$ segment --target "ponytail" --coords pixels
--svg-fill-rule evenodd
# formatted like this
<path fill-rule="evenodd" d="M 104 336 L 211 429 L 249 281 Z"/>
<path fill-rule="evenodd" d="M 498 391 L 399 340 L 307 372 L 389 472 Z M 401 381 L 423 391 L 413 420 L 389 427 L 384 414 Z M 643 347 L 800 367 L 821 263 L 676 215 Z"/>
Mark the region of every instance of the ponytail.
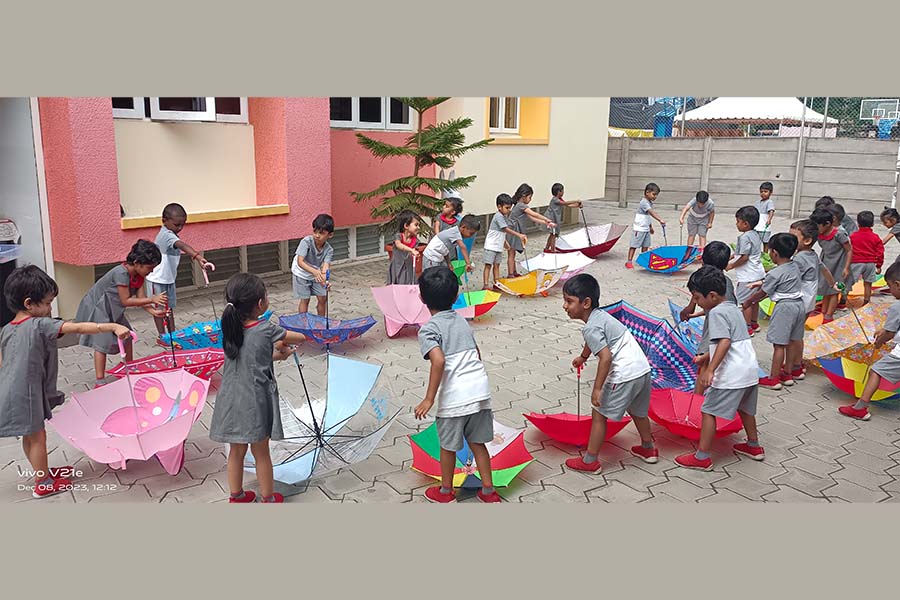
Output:
<path fill-rule="evenodd" d="M 226 306 L 222 314 L 221 323 L 222 337 L 224 353 L 228 359 L 234 360 L 238 358 L 244 339 L 244 322 L 250 319 L 255 309 L 266 296 L 266 289 L 264 283 L 257 276 L 247 273 L 239 273 L 232 276 L 226 284 L 225 293 Z"/>

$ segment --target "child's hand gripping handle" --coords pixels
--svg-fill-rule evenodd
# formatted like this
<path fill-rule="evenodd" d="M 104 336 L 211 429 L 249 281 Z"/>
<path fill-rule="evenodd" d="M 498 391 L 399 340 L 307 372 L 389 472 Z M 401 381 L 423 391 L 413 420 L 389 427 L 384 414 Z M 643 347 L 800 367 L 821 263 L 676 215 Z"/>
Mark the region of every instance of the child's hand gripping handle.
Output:
<path fill-rule="evenodd" d="M 583 364 L 576 368 L 577 377 L 580 381 L 582 371 L 583 369 Z"/>
<path fill-rule="evenodd" d="M 123 340 L 121 338 L 117 338 L 118 345 L 120 352 L 120 356 L 124 361 L 125 355 L 125 349 Z M 130 333 L 133 342 L 137 340 L 137 336 L 136 332 L 132 331 Z"/>
<path fill-rule="evenodd" d="M 209 286 L 209 282 L 207 270 L 208 269 L 215 271 L 215 266 L 212 262 L 207 261 L 205 265 L 201 268 L 205 283 L 205 286 L 208 287 Z"/>

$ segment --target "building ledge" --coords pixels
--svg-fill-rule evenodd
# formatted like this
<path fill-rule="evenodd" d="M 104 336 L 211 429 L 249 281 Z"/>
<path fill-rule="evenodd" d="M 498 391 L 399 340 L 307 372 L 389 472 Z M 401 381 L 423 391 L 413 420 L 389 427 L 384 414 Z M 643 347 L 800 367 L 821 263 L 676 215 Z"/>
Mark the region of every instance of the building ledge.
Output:
<path fill-rule="evenodd" d="M 549 138 L 529 138 L 514 136 L 516 137 L 503 137 L 498 134 L 492 134 L 493 141 L 490 146 L 499 145 L 549 145 Z"/>
<path fill-rule="evenodd" d="M 268 216 L 279 215 L 286 215 L 291 212 L 288 204 L 277 204 L 276 205 L 256 206 L 189 213 L 187 223 L 191 224 Z M 126 230 L 138 229 L 152 227 L 158 227 L 161 223 L 161 216 L 142 216 L 121 218 L 121 229 Z"/>

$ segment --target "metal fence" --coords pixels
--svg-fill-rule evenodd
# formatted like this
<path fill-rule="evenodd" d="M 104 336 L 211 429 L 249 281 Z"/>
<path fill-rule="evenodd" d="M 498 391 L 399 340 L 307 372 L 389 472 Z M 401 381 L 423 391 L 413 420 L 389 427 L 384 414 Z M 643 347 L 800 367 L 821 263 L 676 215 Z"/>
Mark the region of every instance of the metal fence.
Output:
<path fill-rule="evenodd" d="M 609 124 L 611 137 L 786 137 L 855 138 L 900 139 L 900 97 L 883 96 L 877 97 L 629 97 L 611 98 Z"/>

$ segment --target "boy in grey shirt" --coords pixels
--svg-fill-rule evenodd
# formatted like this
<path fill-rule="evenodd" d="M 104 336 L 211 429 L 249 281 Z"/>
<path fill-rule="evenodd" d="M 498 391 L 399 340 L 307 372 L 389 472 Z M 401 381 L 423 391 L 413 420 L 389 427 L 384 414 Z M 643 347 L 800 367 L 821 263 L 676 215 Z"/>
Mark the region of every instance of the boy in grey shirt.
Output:
<path fill-rule="evenodd" d="M 294 297 L 299 299 L 298 313 L 308 313 L 310 298 L 314 294 L 317 299 L 317 314 L 325 317 L 327 308 L 327 290 L 330 286 L 329 277 L 330 265 L 333 259 L 333 247 L 327 242 L 334 236 L 334 220 L 329 214 L 319 214 L 312 223 L 313 234 L 303 238 L 298 245 L 292 265 L 292 276 Z"/>

